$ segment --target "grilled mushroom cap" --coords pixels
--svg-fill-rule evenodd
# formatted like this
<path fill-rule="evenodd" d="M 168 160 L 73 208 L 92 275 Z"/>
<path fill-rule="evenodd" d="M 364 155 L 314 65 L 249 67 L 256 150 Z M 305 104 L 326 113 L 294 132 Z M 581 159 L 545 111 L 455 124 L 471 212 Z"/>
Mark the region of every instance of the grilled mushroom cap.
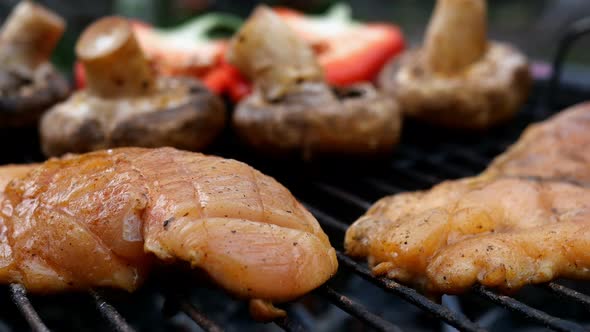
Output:
<path fill-rule="evenodd" d="M 520 52 L 506 44 L 495 42 L 488 42 L 486 38 L 486 5 L 484 0 L 439 0 L 428 28 L 424 48 L 408 51 L 385 66 L 378 79 L 380 87 L 396 97 L 404 113 L 411 117 L 445 127 L 467 129 L 483 129 L 509 119 L 526 100 L 531 83 L 527 60 Z"/>
<path fill-rule="evenodd" d="M 306 159 L 316 155 L 334 154 L 341 155 L 376 154 L 389 151 L 399 140 L 401 120 L 397 105 L 391 97 L 380 94 L 369 84 L 362 84 L 345 89 L 334 91 L 324 82 L 321 70 L 310 47 L 295 35 L 282 20 L 268 8 L 260 6 L 232 40 L 227 58 L 255 82 L 254 93 L 238 104 L 232 120 L 238 134 L 250 145 L 259 150 L 276 154 L 300 153 Z"/>
<path fill-rule="evenodd" d="M 121 146 L 138 146 L 147 147 L 170 146 L 190 150 L 199 150 L 210 144 L 223 128 L 225 121 L 225 111 L 222 101 L 194 79 L 156 77 L 140 49 L 127 20 L 117 17 L 108 17 L 97 21 L 84 32 L 77 43 L 76 52 L 86 71 L 88 88 L 76 93 L 63 103 L 57 105 L 45 114 L 41 123 L 42 146 L 44 153 L 51 156 L 71 152 L 82 152 Z"/>
<path fill-rule="evenodd" d="M 56 103 L 66 98 L 70 90 L 67 80 L 59 73 L 53 67 L 48 61 L 49 57 L 65 28 L 65 23 L 59 16 L 40 6 L 24 0 L 13 11 L 3 26 L 0 32 L 0 127 L 10 127 L 34 125 L 42 113 Z"/>
<path fill-rule="evenodd" d="M 323 83 L 303 83 L 294 91 L 275 101 L 267 101 L 258 89 L 238 105 L 234 115 L 233 122 L 238 134 L 258 150 L 277 155 L 299 153 L 307 160 L 316 155 L 336 154 L 341 155 L 371 155 L 388 152 L 399 140 L 401 122 L 397 106 L 392 98 L 380 94 L 369 84 L 362 84 L 334 91 Z"/>

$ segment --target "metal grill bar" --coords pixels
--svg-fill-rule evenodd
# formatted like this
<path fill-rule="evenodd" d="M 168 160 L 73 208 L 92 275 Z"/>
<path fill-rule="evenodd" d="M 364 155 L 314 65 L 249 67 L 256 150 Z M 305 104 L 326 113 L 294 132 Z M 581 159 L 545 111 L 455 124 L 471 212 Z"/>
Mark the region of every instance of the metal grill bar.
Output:
<path fill-rule="evenodd" d="M 397 332 L 401 332 L 401 329 L 395 325 L 385 320 L 381 317 L 371 312 L 361 305 L 355 302 L 349 298 L 337 292 L 329 286 L 324 286 L 318 290 L 333 303 L 341 309 L 367 324 L 368 325 L 379 331 Z"/>
<path fill-rule="evenodd" d="M 318 188 L 322 191 L 351 204 L 355 205 L 364 210 L 366 210 L 370 208 L 372 204 L 365 200 L 352 193 L 343 190 L 334 186 L 324 183 L 316 182 L 311 185 Z"/>
<path fill-rule="evenodd" d="M 304 202 L 300 200 L 309 211 L 320 220 L 322 225 L 332 228 L 345 233 L 348 227 L 348 225 L 336 219 L 316 208 L 308 203 Z"/>
<path fill-rule="evenodd" d="M 394 293 L 403 299 L 434 315 L 436 317 L 444 321 L 450 325 L 462 331 L 486 331 L 462 315 L 453 312 L 441 305 L 437 304 L 420 294 L 414 289 L 404 286 L 392 280 L 384 278 L 377 278 L 366 268 L 340 252 L 337 252 L 337 256 L 340 263 L 346 267 L 353 270 L 357 274 L 372 283 L 390 292 Z"/>
<path fill-rule="evenodd" d="M 281 327 L 284 331 L 289 332 L 305 332 L 306 330 L 298 321 L 294 320 L 288 316 L 287 316 L 275 320 L 274 322 L 277 326 Z"/>
<path fill-rule="evenodd" d="M 43 322 L 34 308 L 31 303 L 28 297 L 25 289 L 22 285 L 18 284 L 10 284 L 9 287 L 11 295 L 13 301 L 16 305 L 27 321 L 33 331 L 38 332 L 48 332 L 50 331 Z"/>
<path fill-rule="evenodd" d="M 531 320 L 539 322 L 552 329 L 558 331 L 571 332 L 578 331 L 580 332 L 588 330 L 578 324 L 559 318 L 550 315 L 544 312 L 529 306 L 511 297 L 497 294 L 480 285 L 474 287 L 475 292 L 492 301 L 507 308 L 512 311 L 519 313 Z"/>
<path fill-rule="evenodd" d="M 365 178 L 361 178 L 361 181 L 368 184 L 373 187 L 386 193 L 391 194 L 404 191 L 402 188 L 393 185 L 376 179 L 371 177 L 363 177 Z"/>
<path fill-rule="evenodd" d="M 347 192 L 342 190 L 338 188 L 323 182 L 315 182 L 311 184 L 317 188 L 324 192 L 332 195 L 346 202 L 351 203 L 357 205 L 363 209 L 366 210 L 371 207 L 371 203 L 364 200 L 352 193 Z"/>
<path fill-rule="evenodd" d="M 453 312 L 441 305 L 437 304 L 420 294 L 414 289 L 404 286 L 389 279 L 381 278 L 377 278 L 366 268 L 362 266 L 341 252 L 337 251 L 337 256 L 340 264 L 351 269 L 357 274 L 372 283 L 386 290 L 394 293 L 403 299 L 431 313 L 438 318 L 463 331 L 485 331 L 483 329 L 463 316 Z M 345 232 L 347 228 L 346 224 L 326 214 L 321 211 L 306 204 L 306 206 L 322 223 Z"/>
<path fill-rule="evenodd" d="M 460 157 L 472 163 L 481 167 L 485 167 L 489 164 L 489 160 L 487 158 L 483 157 L 469 149 L 467 149 L 459 145 L 450 143 L 444 143 L 440 146 L 456 156 Z"/>
<path fill-rule="evenodd" d="M 180 309 L 196 323 L 200 327 L 205 331 L 210 332 L 222 332 L 223 328 L 213 321 L 207 317 L 191 303 L 185 299 L 177 298 L 177 303 Z"/>
<path fill-rule="evenodd" d="M 580 304 L 585 305 L 590 310 L 590 296 L 553 282 L 552 282 L 544 286 L 558 295 L 563 297 L 577 302 Z"/>
<path fill-rule="evenodd" d="M 466 169 L 461 166 L 457 165 L 450 165 L 446 163 L 441 162 L 430 156 L 426 156 L 423 154 L 407 147 L 400 147 L 400 152 L 410 157 L 410 159 L 416 160 L 420 159 L 425 161 L 431 164 L 436 166 L 436 167 L 444 172 L 451 174 L 455 176 L 462 176 L 472 173 L 470 170 Z"/>
<path fill-rule="evenodd" d="M 126 321 L 114 307 L 105 301 L 99 293 L 91 289 L 90 294 L 94 300 L 98 310 L 106 320 L 107 320 L 114 331 L 123 332 L 133 332 L 135 331 Z"/>
<path fill-rule="evenodd" d="M 392 165 L 395 171 L 405 176 L 412 178 L 416 182 L 430 186 L 440 182 L 442 179 L 439 178 L 430 174 L 423 173 L 419 171 L 412 169 L 402 165 L 396 165 L 395 163 Z"/>

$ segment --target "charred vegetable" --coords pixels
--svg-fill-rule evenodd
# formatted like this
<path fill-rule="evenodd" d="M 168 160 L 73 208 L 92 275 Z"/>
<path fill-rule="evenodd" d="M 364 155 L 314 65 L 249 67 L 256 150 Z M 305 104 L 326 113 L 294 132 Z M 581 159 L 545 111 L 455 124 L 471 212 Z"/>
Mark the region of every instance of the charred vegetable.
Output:
<path fill-rule="evenodd" d="M 70 90 L 66 79 L 55 70 L 48 60 L 65 27 L 65 23 L 59 16 L 40 6 L 28 1 L 22 1 L 13 11 L 4 24 L 0 32 L 0 127 L 34 125 L 42 113 L 56 103 L 66 98 Z"/>
<path fill-rule="evenodd" d="M 426 34 L 425 43 L 422 49 L 412 50 L 395 59 L 386 66 L 380 75 L 379 81 L 384 90 L 388 91 L 396 96 L 404 113 L 412 117 L 446 127 L 470 129 L 483 129 L 508 119 L 516 112 L 526 99 L 531 82 L 526 57 L 507 44 L 487 40 L 486 2 L 482 0 L 438 0 Z"/>
<path fill-rule="evenodd" d="M 43 117 L 41 125 L 42 147 L 46 155 L 60 155 L 67 152 L 81 152 L 119 146 L 141 146 L 146 147 L 169 146 L 192 150 L 202 149 L 214 139 L 224 126 L 225 112 L 222 102 L 199 82 L 188 78 L 171 78 L 157 77 L 140 49 L 127 20 L 117 17 L 107 17 L 96 22 L 86 29 L 76 45 L 76 53 L 86 72 L 87 88 L 77 92 L 67 101 L 56 106 Z"/>
<path fill-rule="evenodd" d="M 256 149 L 278 154 L 293 152 L 301 153 L 306 159 L 319 154 L 373 154 L 389 151 L 399 138 L 400 128 L 400 115 L 396 104 L 392 98 L 379 94 L 370 84 L 359 84 L 343 89 L 334 90 L 325 83 L 323 73 L 311 48 L 291 30 L 281 18 L 269 8 L 260 6 L 231 41 L 227 56 L 229 62 L 238 67 L 255 85 L 253 93 L 237 105 L 233 120 L 233 124 L 242 138 Z"/>

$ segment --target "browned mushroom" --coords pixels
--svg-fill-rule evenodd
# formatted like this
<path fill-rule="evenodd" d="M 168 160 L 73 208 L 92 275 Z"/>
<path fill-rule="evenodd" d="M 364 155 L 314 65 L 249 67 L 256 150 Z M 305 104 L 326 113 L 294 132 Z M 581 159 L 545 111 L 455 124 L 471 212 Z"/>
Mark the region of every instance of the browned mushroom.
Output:
<path fill-rule="evenodd" d="M 54 69 L 48 60 L 65 27 L 65 23 L 60 17 L 46 9 L 29 1 L 22 1 L 14 9 L 0 30 L 0 127 L 34 125 L 42 113 L 56 103 L 66 98 L 69 92 L 69 85 L 66 79 Z"/>
<path fill-rule="evenodd" d="M 199 150 L 211 143 L 225 125 L 225 110 L 222 101 L 194 79 L 156 77 L 140 48 L 127 20 L 119 17 L 107 17 L 96 22 L 85 30 L 76 45 L 77 56 L 84 66 L 87 77 L 87 88 L 74 94 L 65 102 L 57 105 L 44 115 L 41 124 L 42 149 L 46 155 L 60 155 L 67 152 L 81 152 L 120 146 L 138 146 L 147 147 L 170 146 L 190 150 Z"/>
<path fill-rule="evenodd" d="M 401 120 L 397 105 L 391 97 L 382 95 L 367 83 L 335 91 L 324 82 L 323 74 L 310 47 L 303 41 L 269 8 L 260 6 L 231 40 L 227 58 L 255 83 L 254 93 L 237 105 L 233 120 L 233 124 L 241 138 L 256 149 L 275 154 L 300 153 L 307 159 L 315 155 L 328 154 L 347 155 L 387 153 L 399 140 Z"/>
<path fill-rule="evenodd" d="M 486 0 L 438 0 L 426 34 L 425 43 L 422 49 L 411 50 L 390 62 L 382 71 L 379 78 L 380 86 L 386 91 L 396 96 L 404 114 L 437 125 L 454 128 L 473 129 L 483 129 L 509 119 L 526 100 L 530 86 L 531 80 L 526 57 L 508 44 L 487 40 Z"/>

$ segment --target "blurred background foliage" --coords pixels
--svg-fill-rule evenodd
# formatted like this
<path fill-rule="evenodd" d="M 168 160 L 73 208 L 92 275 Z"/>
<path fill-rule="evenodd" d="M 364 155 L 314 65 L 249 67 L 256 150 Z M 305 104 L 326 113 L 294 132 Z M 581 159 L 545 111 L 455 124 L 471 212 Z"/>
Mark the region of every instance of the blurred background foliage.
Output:
<path fill-rule="evenodd" d="M 258 3 L 293 7 L 309 13 L 321 13 L 338 1 L 328 0 L 255 1 L 249 0 L 169 0 L 39 0 L 38 2 L 54 10 L 66 18 L 68 22 L 67 33 L 61 41 L 54 55 L 54 61 L 58 67 L 67 72 L 71 70 L 71 65 L 74 59 L 73 46 L 80 32 L 90 23 L 101 16 L 117 14 L 138 18 L 159 26 L 173 26 L 206 12 L 219 11 L 231 13 L 245 18 Z M 590 0 L 488 0 L 489 14 L 490 36 L 496 39 L 510 41 L 522 49 L 535 60 L 550 60 L 556 50 L 557 42 L 569 24 L 577 19 L 590 15 Z M 352 8 L 354 17 L 359 20 L 394 22 L 402 28 L 410 45 L 416 45 L 420 42 L 434 4 L 434 0 L 345 0 Z M 590 66 L 590 36 L 578 44 L 571 54 L 569 62 Z M 4 19 L 18 0 L 0 0 L 0 19 Z"/>

